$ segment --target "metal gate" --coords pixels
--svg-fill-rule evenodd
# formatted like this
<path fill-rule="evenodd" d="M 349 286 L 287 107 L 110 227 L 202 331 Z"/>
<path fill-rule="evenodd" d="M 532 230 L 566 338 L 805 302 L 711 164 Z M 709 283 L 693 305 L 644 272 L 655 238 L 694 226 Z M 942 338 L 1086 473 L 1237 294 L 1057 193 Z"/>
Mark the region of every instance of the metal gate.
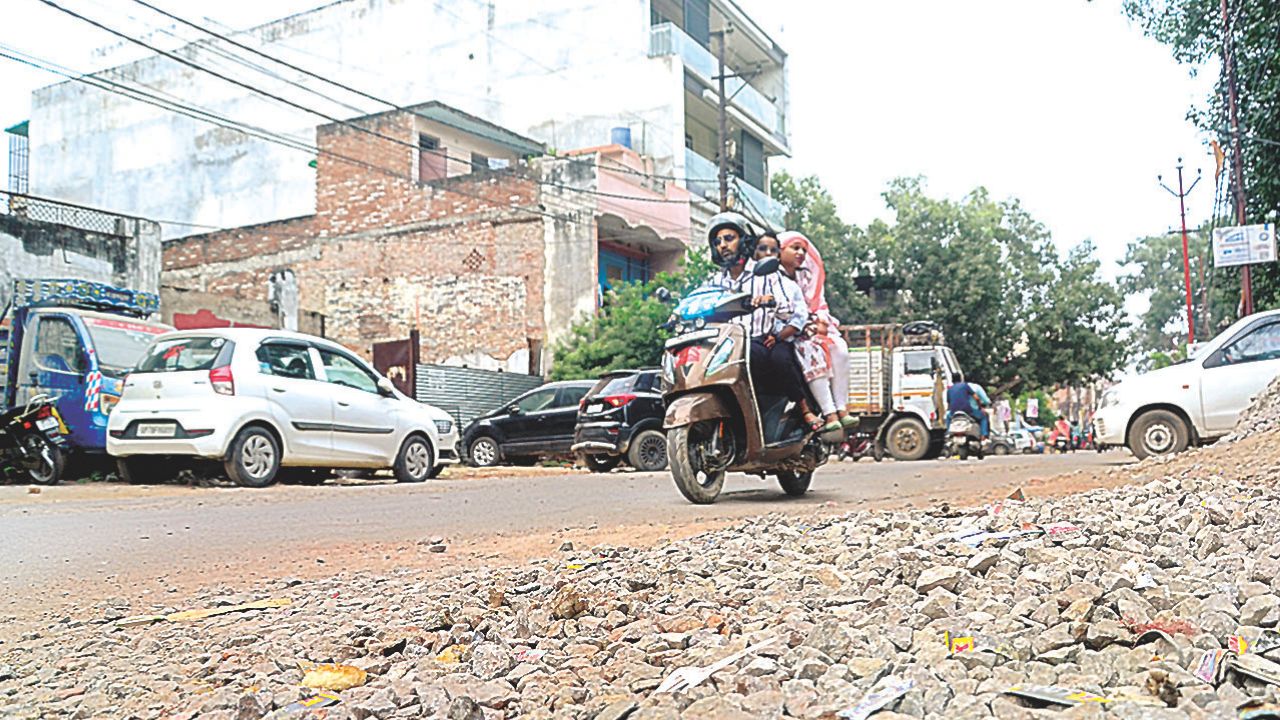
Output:
<path fill-rule="evenodd" d="M 504 405 L 525 392 L 544 384 L 542 376 L 459 367 L 428 364 L 417 364 L 415 399 L 446 411 L 455 418 L 461 429 L 477 417 Z"/>

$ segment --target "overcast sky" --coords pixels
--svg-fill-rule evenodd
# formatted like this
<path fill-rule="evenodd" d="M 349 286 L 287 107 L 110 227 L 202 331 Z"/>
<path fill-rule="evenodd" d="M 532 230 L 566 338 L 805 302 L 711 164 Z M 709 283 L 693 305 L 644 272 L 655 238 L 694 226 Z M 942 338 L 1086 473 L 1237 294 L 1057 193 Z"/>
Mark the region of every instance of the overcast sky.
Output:
<path fill-rule="evenodd" d="M 1146 38 L 1122 16 L 1118 0 L 856 0 L 848 2 L 739 0 L 790 54 L 792 158 L 777 164 L 799 174 L 817 174 L 833 194 L 847 220 L 860 224 L 887 215 L 880 194 L 891 178 L 924 174 L 933 193 L 957 198 L 980 184 L 998 198 L 1015 197 L 1050 228 L 1061 249 L 1092 238 L 1108 265 L 1120 258 L 1129 240 L 1177 226 L 1177 202 L 1155 183 L 1160 172 L 1169 182 L 1177 156 L 1184 155 L 1191 175 L 1200 166 L 1211 176 L 1213 167 L 1201 139 L 1185 117 L 1188 107 L 1202 100 L 1213 78 L 1213 68 L 1193 81 L 1166 48 Z M 84 70 L 90 48 L 111 44 L 115 39 L 31 0 L 7 0 L 0 42 Z M 242 28 L 317 5 L 319 0 L 229 0 L 192 6 L 175 0 L 152 1 L 193 18 L 203 14 L 227 26 Z M 0 59 L 0 121 L 5 127 L 27 118 L 31 90 L 58 79 Z M 68 6 L 125 26 L 144 10 L 123 0 L 64 0 Z M 1198 223 L 1210 213 L 1213 190 L 1208 180 L 1189 198 L 1189 223 Z"/>

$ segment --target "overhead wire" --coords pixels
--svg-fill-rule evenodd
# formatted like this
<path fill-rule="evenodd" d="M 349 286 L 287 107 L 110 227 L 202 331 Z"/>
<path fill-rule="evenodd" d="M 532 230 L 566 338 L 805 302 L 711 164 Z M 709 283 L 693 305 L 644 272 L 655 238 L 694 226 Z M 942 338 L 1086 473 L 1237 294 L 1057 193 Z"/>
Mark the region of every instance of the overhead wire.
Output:
<path fill-rule="evenodd" d="M 60 68 L 56 63 L 46 62 L 28 53 L 0 45 L 0 57 L 64 77 L 70 80 L 209 123 L 291 149 L 334 159 L 340 162 L 390 176 L 394 179 L 413 182 L 410 175 L 315 146 L 281 134 L 228 118 L 200 108 L 188 106 L 104 78 Z M 507 207 L 558 221 L 581 225 L 594 225 L 594 221 L 584 221 L 532 207 L 513 204 Z M 164 224 L 210 229 L 212 231 L 235 231 L 239 229 L 168 220 L 155 220 Z M 439 190 L 470 198 L 492 203 L 491 198 L 450 187 L 435 185 Z M 620 239 L 652 239 L 652 234 L 630 230 L 620 233 L 614 233 L 609 237 Z M 291 236 L 314 238 L 315 234 L 296 234 Z"/>

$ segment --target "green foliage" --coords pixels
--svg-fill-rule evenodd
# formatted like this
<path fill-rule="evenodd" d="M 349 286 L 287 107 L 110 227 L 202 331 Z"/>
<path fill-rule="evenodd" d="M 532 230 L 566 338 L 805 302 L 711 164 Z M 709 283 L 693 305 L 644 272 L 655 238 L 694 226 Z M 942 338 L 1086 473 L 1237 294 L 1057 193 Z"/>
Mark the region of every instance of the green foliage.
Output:
<path fill-rule="evenodd" d="M 608 293 L 599 312 L 573 327 L 569 336 L 556 346 L 551 380 L 595 378 L 605 372 L 617 369 L 651 367 L 659 362 L 663 344 L 671 334 L 659 327 L 670 315 L 672 308 L 652 296 L 657 287 L 665 287 L 673 293 L 682 294 L 701 285 L 715 267 L 703 252 L 689 252 L 677 273 L 659 273 L 651 282 L 626 284 L 619 289 Z"/>
<path fill-rule="evenodd" d="M 1120 290 L 1127 295 L 1146 294 L 1151 304 L 1133 329 L 1132 345 L 1147 358 L 1138 364 L 1144 369 L 1154 367 L 1159 355 L 1184 349 L 1188 338 L 1186 328 L 1185 285 L 1180 233 L 1142 238 L 1129 245 L 1122 263 L 1126 270 L 1119 280 Z M 1239 296 L 1237 273 L 1233 270 L 1212 268 L 1208 232 L 1199 231 L 1189 234 L 1188 243 L 1193 292 L 1192 313 L 1196 328 L 1196 339 L 1202 341 L 1211 338 L 1234 320 Z"/>
<path fill-rule="evenodd" d="M 1231 34 L 1231 46 L 1237 86 L 1237 102 L 1246 200 L 1246 223 L 1274 222 L 1280 203 L 1280 102 L 1280 42 L 1277 38 L 1276 3 L 1228 0 Z M 1124 0 L 1125 12 L 1151 37 L 1169 46 L 1175 59 L 1190 66 L 1193 74 L 1201 63 L 1223 67 L 1223 29 L 1221 0 Z M 1220 71 L 1213 93 L 1187 115 L 1229 153 L 1221 178 L 1223 201 L 1217 212 L 1231 218 L 1230 224 L 1235 224 L 1233 193 L 1224 189 L 1227 184 L 1234 185 L 1230 169 L 1231 136 L 1227 104 L 1227 74 Z M 1252 271 L 1256 310 L 1280 306 L 1280 264 L 1255 265 Z M 1229 268 L 1221 270 L 1213 283 L 1221 288 L 1227 304 L 1234 309 L 1239 299 L 1239 269 Z"/>
<path fill-rule="evenodd" d="M 1079 382 L 1110 373 L 1124 361 L 1122 298 L 1115 288 L 1102 280 L 1092 246 L 1086 242 L 1060 258 L 1047 230 L 1015 201 L 996 202 L 981 187 L 959 201 L 929 198 L 921 178 L 902 178 L 891 183 L 884 197 L 896 220 L 891 224 L 876 220 L 863 230 L 841 222 L 832 201 L 815 177 L 797 181 L 781 172 L 773 181 L 775 195 L 788 207 L 787 226 L 805 233 L 823 251 L 827 264 L 827 297 L 835 315 L 845 325 L 930 319 L 940 323 L 968 376 L 998 394 L 1019 386 L 1042 387 Z"/>

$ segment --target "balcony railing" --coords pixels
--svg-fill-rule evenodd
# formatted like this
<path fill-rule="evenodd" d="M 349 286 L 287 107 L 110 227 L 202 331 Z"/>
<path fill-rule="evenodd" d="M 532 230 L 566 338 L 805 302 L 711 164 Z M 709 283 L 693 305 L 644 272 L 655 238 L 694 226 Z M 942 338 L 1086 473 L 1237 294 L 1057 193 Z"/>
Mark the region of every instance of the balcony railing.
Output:
<path fill-rule="evenodd" d="M 768 225 L 775 231 L 783 230 L 786 208 L 765 193 L 732 174 L 729 179 L 733 190 L 738 196 L 737 210 Z M 685 176 L 687 189 L 713 202 L 719 202 L 718 166 L 712 161 L 689 149 L 685 150 Z"/>
<path fill-rule="evenodd" d="M 86 231 L 122 237 L 137 237 L 139 230 L 138 219 L 72 204 L 23 194 L 0 191 L 0 215 L 6 215 L 71 227 Z"/>
<path fill-rule="evenodd" d="M 686 68 L 711 88 L 717 85 L 715 78 L 718 73 L 718 61 L 712 53 L 672 23 L 664 23 L 651 27 L 650 57 L 679 56 Z M 739 77 L 726 78 L 725 87 L 726 95 L 733 98 L 730 102 L 758 123 L 784 145 L 787 145 L 785 119 L 779 107 Z"/>

